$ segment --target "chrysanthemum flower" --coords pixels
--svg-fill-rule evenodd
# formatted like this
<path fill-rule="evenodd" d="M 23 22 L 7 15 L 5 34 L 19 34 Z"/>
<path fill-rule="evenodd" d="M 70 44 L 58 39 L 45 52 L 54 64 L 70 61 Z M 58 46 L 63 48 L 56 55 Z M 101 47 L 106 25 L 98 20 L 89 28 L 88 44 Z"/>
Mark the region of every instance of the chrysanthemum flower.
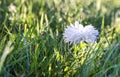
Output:
<path fill-rule="evenodd" d="M 14 13 L 16 13 L 17 12 L 16 7 L 15 5 L 11 3 L 8 7 L 9 12 Z"/>
<path fill-rule="evenodd" d="M 65 42 L 70 42 L 70 44 L 74 43 L 72 44 L 77 44 L 81 42 L 84 43 L 82 42 L 87 42 L 89 44 L 94 43 L 98 37 L 99 33 L 98 30 L 95 29 L 92 25 L 88 25 L 84 27 L 82 24 L 78 24 L 80 23 L 76 21 L 75 23 L 70 25 L 69 27 L 68 25 L 66 29 L 65 27 L 65 30 L 63 34 L 63 39 L 64 37 Z"/>

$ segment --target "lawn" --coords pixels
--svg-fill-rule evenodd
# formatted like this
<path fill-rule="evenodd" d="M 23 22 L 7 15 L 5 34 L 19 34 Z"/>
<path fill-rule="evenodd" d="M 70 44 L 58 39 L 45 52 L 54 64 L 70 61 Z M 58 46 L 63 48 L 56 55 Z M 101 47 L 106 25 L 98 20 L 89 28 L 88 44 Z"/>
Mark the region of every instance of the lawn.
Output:
<path fill-rule="evenodd" d="M 119 77 L 120 75 L 120 0 L 0 0 L 0 77 Z M 94 40 L 94 43 L 90 44 L 85 40 L 76 44 L 74 43 L 71 44 L 70 41 L 66 42 L 64 35 L 65 30 L 77 21 L 85 27 L 87 25 L 92 25 L 99 33 L 96 40 Z M 74 34 L 77 36 L 74 32 L 71 32 L 71 36 Z M 86 33 L 89 34 L 90 32 Z"/>

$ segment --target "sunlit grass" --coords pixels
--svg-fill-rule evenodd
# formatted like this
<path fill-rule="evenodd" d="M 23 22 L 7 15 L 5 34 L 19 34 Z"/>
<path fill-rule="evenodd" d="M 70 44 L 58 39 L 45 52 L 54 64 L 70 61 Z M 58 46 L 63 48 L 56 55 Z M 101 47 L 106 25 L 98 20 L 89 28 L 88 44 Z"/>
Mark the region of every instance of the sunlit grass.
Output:
<path fill-rule="evenodd" d="M 50 0 L 52 1 L 42 0 L 13 0 L 4 0 L 0 1 L 0 76 L 5 77 L 18 77 L 22 76 L 31 77 L 57 77 L 55 76 L 62 77 L 104 77 L 111 76 L 113 77 L 120 76 L 120 52 L 119 54 L 120 48 L 120 31 L 119 14 L 119 5 L 117 1 L 106 1 L 101 0 L 101 5 L 100 3 L 98 7 L 96 4 L 96 0 L 92 1 L 87 1 L 87 2 L 83 0 L 77 1 L 79 0 L 60 0 L 56 1 Z M 70 45 L 69 43 L 65 43 L 63 39 L 63 34 L 65 27 L 76 21 L 78 21 L 82 24 L 91 24 L 95 26 L 99 31 L 100 32 L 99 39 L 92 45 L 91 46 L 85 43 L 83 44 Z M 10 45 L 6 44 L 11 40 L 11 44 Z M 8 52 L 9 50 L 9 53 L 5 54 L 4 53 Z M 109 4 L 113 3 L 113 5 L 109 5 Z M 10 9 L 10 6 L 14 8 Z M 117 18 L 116 16 L 115 18 L 116 14 L 117 12 Z M 8 48 L 8 50 L 5 49 Z M 105 11 L 108 10 L 110 11 Z"/>

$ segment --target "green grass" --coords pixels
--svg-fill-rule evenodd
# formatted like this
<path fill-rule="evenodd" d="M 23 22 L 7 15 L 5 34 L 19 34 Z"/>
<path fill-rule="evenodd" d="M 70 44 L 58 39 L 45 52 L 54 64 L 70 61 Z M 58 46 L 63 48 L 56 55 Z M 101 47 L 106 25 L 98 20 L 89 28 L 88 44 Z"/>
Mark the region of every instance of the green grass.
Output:
<path fill-rule="evenodd" d="M 99 0 L 101 1 L 100 6 L 98 0 L 93 0 L 89 1 L 85 0 L 33 0 L 0 0 L 0 77 L 20 77 L 24 76 L 29 77 L 119 77 L 120 75 L 120 23 L 119 16 L 120 6 L 119 8 L 120 2 L 118 1 L 109 1 Z M 91 46 L 85 45 L 81 46 L 81 44 L 75 45 L 68 45 L 70 44 L 64 42 L 62 34 L 65 28 L 72 23 L 76 22 L 74 21 L 79 21 L 80 23 L 85 25 L 87 24 L 91 24 L 93 25 L 99 30 L 100 34 L 99 38 L 96 42 L 96 43 Z M 16 11 L 12 10 L 12 12 L 8 7 L 12 4 L 16 7 Z"/>

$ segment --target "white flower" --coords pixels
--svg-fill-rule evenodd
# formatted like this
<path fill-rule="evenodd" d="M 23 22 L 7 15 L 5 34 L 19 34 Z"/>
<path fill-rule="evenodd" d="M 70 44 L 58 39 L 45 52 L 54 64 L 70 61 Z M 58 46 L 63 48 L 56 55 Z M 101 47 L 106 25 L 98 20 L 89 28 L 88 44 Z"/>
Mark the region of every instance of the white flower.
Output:
<path fill-rule="evenodd" d="M 70 44 L 74 43 L 72 44 L 77 44 L 81 42 L 87 42 L 89 44 L 94 43 L 98 37 L 99 33 L 98 30 L 95 29 L 92 25 L 88 25 L 84 27 L 83 26 L 82 24 L 78 24 L 80 23 L 76 21 L 75 24 L 71 24 L 69 27 L 68 25 L 66 29 L 65 27 L 65 30 L 63 34 L 63 39 L 64 37 L 65 42 L 70 42 Z"/>
<path fill-rule="evenodd" d="M 18 12 L 17 11 L 16 6 L 15 5 L 11 3 L 8 7 L 9 12 L 14 13 Z"/>

